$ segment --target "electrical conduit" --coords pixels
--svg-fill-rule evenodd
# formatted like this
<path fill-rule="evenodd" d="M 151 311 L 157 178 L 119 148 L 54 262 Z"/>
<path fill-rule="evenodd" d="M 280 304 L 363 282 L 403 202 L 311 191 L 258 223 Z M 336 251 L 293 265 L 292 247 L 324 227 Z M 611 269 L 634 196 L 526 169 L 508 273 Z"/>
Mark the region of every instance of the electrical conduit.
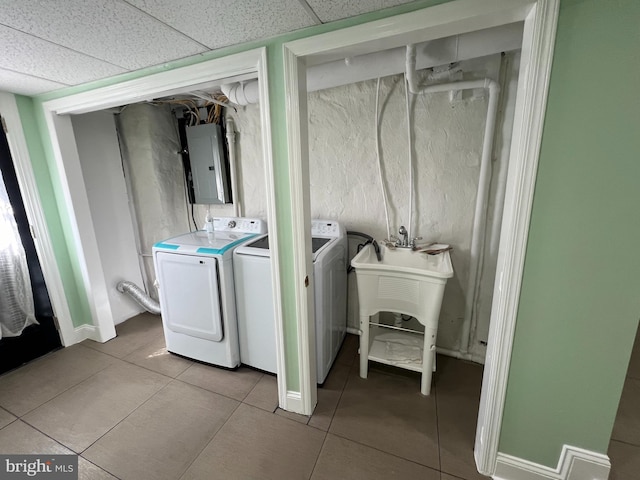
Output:
<path fill-rule="evenodd" d="M 237 167 L 235 145 L 235 127 L 234 120 L 229 116 L 226 117 L 226 135 L 228 146 L 229 163 L 233 205 L 234 207 L 234 217 L 242 217 L 242 210 L 240 202 L 237 181 Z"/>
<path fill-rule="evenodd" d="M 498 83 L 488 78 L 477 80 L 455 82 L 418 87 L 416 77 L 416 56 L 415 45 L 408 45 L 406 51 L 406 74 L 409 91 L 414 94 L 419 94 L 443 92 L 481 88 L 488 89 L 489 93 L 489 99 L 483 141 L 478 188 L 473 224 L 470 255 L 470 267 L 465 304 L 465 309 L 460 350 L 464 354 L 468 352 L 469 348 L 472 319 L 482 265 L 485 237 L 486 215 L 491 175 L 491 157 L 496 121 L 500 87 Z"/>

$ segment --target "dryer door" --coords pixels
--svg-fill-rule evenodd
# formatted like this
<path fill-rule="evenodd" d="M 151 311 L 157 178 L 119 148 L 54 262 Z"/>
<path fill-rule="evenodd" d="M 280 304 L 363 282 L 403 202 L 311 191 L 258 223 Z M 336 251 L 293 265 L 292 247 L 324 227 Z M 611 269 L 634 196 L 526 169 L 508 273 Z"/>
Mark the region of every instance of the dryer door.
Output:
<path fill-rule="evenodd" d="M 197 256 L 158 252 L 156 256 L 156 266 L 159 283 L 160 300 L 163 320 L 166 327 L 173 331 L 191 336 L 218 342 L 223 339 L 219 290 L 218 283 L 218 267 L 216 257 Z"/>

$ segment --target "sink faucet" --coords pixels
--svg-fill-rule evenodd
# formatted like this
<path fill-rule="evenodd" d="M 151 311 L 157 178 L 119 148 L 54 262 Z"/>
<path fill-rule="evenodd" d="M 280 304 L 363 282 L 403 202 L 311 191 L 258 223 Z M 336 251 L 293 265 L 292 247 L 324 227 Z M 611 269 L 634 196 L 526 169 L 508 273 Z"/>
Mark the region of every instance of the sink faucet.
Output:
<path fill-rule="evenodd" d="M 405 226 L 401 226 L 398 233 L 401 235 L 401 239 L 398 239 L 397 246 L 407 248 L 405 247 L 409 247 L 408 232 Z"/>
<path fill-rule="evenodd" d="M 402 238 L 398 238 L 394 236 L 391 236 L 391 240 L 395 240 L 395 246 L 399 248 L 407 248 L 416 249 L 416 241 L 421 240 L 423 237 L 416 237 L 409 240 L 408 236 L 408 232 L 405 226 L 401 226 L 398 233 Z"/>

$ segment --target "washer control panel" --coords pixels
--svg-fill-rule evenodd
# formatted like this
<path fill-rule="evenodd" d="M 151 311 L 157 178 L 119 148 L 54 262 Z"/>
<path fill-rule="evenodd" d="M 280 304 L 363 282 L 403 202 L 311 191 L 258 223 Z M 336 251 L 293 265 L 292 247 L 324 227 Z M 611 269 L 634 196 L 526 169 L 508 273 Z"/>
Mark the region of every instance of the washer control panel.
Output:
<path fill-rule="evenodd" d="M 339 223 L 334 221 L 322 220 L 311 220 L 311 235 L 314 236 L 335 237 L 339 237 L 344 234 Z"/>
<path fill-rule="evenodd" d="M 214 217 L 214 231 L 262 234 L 267 232 L 267 223 L 260 219 L 236 217 Z"/>

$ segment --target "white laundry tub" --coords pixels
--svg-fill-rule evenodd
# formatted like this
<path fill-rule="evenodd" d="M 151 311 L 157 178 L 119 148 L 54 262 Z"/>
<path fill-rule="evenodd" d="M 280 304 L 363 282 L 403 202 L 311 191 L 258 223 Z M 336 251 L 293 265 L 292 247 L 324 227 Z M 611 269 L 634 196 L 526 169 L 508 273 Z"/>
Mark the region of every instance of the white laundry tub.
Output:
<path fill-rule="evenodd" d="M 454 276 L 449 251 L 434 255 L 415 252 L 410 249 L 391 249 L 380 245 L 382 260 L 378 261 L 372 245 L 366 245 L 354 258 L 350 264 L 356 269 L 358 289 L 360 324 L 360 377 L 367 378 L 369 360 L 422 372 L 421 392 L 425 395 L 429 394 L 435 354 L 435 347 L 440 309 L 447 279 Z M 371 336 L 370 331 L 371 326 L 370 317 L 382 311 L 397 312 L 415 317 L 425 328 L 423 342 L 417 342 L 416 333 L 401 328 L 374 323 Z M 422 343 L 420 355 L 416 355 L 415 343 Z M 386 329 L 398 330 L 392 337 Z M 402 359 L 403 348 L 407 352 L 406 359 Z"/>

